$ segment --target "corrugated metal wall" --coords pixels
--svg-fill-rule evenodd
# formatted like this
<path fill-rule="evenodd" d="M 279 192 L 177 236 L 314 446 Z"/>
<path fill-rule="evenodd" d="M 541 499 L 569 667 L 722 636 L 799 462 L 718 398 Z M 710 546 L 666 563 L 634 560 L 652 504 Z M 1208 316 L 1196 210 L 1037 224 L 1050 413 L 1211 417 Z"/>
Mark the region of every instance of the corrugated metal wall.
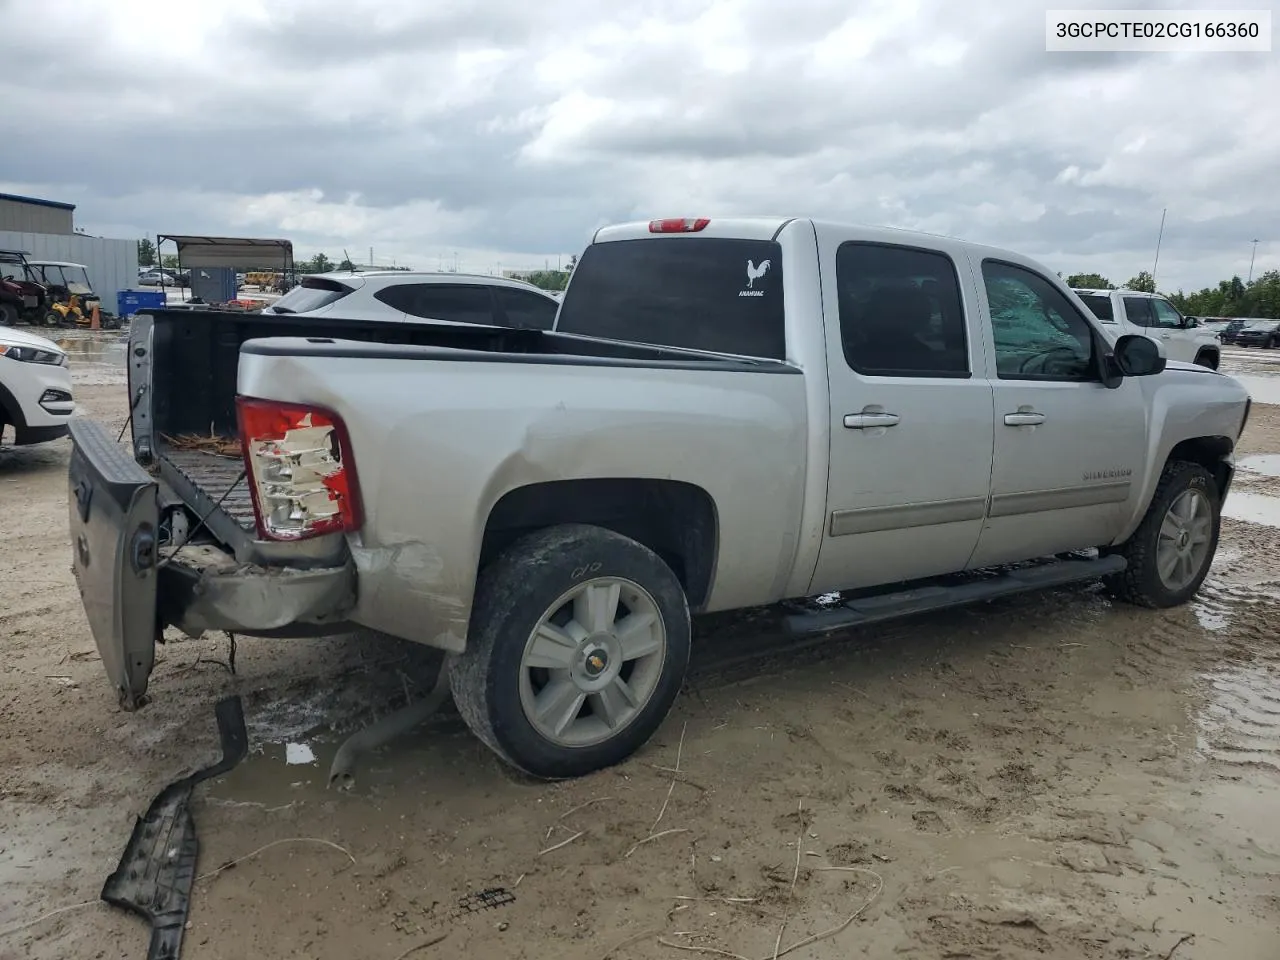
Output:
<path fill-rule="evenodd" d="M 73 235 L 73 210 L 44 204 L 27 203 L 17 200 L 0 198 L 0 230 L 68 235 Z"/>
<path fill-rule="evenodd" d="M 101 297 L 104 309 L 115 312 L 118 291 L 137 288 L 137 246 L 134 240 L 103 239 L 74 235 L 59 235 L 0 231 L 0 249 L 15 249 L 25 251 L 29 259 L 66 261 L 85 264 L 95 293 Z"/>

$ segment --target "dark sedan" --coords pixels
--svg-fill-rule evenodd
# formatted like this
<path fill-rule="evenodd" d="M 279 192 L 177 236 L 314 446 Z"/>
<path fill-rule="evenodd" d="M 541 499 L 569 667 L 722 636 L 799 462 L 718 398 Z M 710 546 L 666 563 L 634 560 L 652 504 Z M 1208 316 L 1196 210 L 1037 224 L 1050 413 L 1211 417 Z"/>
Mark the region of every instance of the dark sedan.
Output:
<path fill-rule="evenodd" d="M 1219 331 L 1219 339 L 1222 344 L 1235 344 L 1238 335 L 1240 331 L 1245 325 L 1246 321 L 1238 318 L 1230 321 L 1223 330 Z"/>
<path fill-rule="evenodd" d="M 1233 341 L 1237 346 L 1250 347 L 1256 346 L 1270 349 L 1280 346 L 1280 320 L 1249 320 L 1236 332 Z"/>

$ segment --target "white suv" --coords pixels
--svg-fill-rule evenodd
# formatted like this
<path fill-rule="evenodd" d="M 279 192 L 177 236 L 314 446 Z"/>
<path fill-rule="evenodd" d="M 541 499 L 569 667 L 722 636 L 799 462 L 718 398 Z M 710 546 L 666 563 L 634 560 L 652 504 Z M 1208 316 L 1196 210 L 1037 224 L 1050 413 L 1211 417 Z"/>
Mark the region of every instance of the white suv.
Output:
<path fill-rule="evenodd" d="M 65 435 L 74 409 L 67 355 L 53 342 L 18 329 L 0 327 L 0 435 L 8 425 L 14 429 L 14 444 L 21 445 L 50 441 Z"/>
<path fill-rule="evenodd" d="M 1215 332 L 1201 327 L 1196 317 L 1185 317 L 1166 299 L 1160 295 L 1126 289 L 1072 289 L 1103 325 L 1115 327 L 1114 334 L 1136 333 L 1163 342 L 1167 359 L 1194 363 L 1217 370 L 1220 360 L 1220 342 Z"/>
<path fill-rule="evenodd" d="M 451 324 L 470 324 L 551 330 L 560 302 L 542 289 L 524 282 L 494 276 L 398 271 L 370 271 L 366 272 L 333 272 L 305 277 L 298 286 L 264 309 L 265 314 L 287 314 L 308 317 L 333 316 L 350 319 L 398 322 L 430 321 Z"/>

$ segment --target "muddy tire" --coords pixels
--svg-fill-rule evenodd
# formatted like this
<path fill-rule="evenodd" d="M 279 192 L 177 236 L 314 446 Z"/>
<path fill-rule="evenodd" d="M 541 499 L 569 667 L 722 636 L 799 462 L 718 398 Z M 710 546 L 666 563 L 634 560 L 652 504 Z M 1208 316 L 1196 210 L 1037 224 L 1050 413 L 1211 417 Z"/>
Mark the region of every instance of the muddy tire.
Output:
<path fill-rule="evenodd" d="M 466 651 L 450 660 L 450 682 L 457 709 L 474 734 L 509 764 L 530 775 L 546 779 L 574 778 L 623 761 L 648 741 L 666 717 L 683 683 L 690 651 L 690 615 L 682 585 L 664 561 L 640 543 L 600 527 L 573 524 L 550 528 L 521 538 L 484 570 L 478 582 Z"/>
<path fill-rule="evenodd" d="M 1166 608 L 1184 604 L 1195 595 L 1208 573 L 1215 554 L 1220 532 L 1221 500 L 1216 481 L 1202 465 L 1173 460 L 1164 469 L 1147 512 L 1138 528 L 1127 542 L 1108 551 L 1126 557 L 1129 565 L 1124 572 L 1108 579 L 1107 583 L 1114 595 L 1127 602 L 1151 608 Z"/>

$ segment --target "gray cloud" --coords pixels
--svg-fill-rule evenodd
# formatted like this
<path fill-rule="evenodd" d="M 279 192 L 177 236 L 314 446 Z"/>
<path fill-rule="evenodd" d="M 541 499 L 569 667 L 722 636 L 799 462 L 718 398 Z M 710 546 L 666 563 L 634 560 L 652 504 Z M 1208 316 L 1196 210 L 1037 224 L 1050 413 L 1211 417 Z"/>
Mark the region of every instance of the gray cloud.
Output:
<path fill-rule="evenodd" d="M 1280 238 L 1265 235 L 1280 218 L 1280 139 L 1267 91 L 1280 88 L 1280 69 L 1269 55 L 1046 54 L 1043 10 L 987 0 L 958 5 L 941 0 L 795 3 L 638 0 L 613 10 L 579 0 L 413 3 L 395 0 L 363 13 L 330 0 L 259 5 L 230 0 L 209 11 L 164 13 L 143 0 L 9 1 L 6 17 L 58 35 L 92 35 L 74 59 L 48 59 L 12 32 L 0 37 L 0 103 L 74 120 L 80 140 L 71 150 L 58 124 L 33 124 L 0 160 L 2 187 L 77 202 L 80 224 L 124 234 L 162 230 L 292 236 L 300 252 L 369 248 L 431 267 L 445 252 L 464 251 L 472 269 L 534 262 L 578 250 L 599 224 L 635 216 L 776 212 L 912 227 L 1016 247 L 1063 270 L 1096 269 L 1119 281 L 1150 265 L 1161 208 L 1170 208 L 1159 273 L 1174 286 L 1198 287 L 1247 266 L 1251 238 L 1260 237 L 1259 268 L 1280 265 Z"/>

